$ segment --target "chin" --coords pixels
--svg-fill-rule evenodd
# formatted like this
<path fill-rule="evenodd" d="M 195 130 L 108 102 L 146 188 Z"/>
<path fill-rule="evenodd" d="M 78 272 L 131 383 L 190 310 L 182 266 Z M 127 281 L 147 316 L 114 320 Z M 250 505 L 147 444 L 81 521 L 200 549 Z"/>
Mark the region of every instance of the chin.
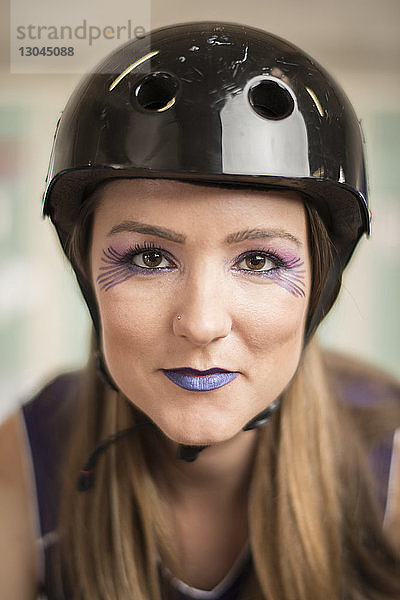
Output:
<path fill-rule="evenodd" d="M 160 422 L 154 421 L 164 434 L 172 441 L 178 444 L 198 446 L 221 444 L 228 441 L 234 437 L 241 431 L 243 426 L 232 423 L 219 420 L 210 421 L 210 418 L 203 421 L 199 419 L 189 419 L 186 421 L 182 420 L 173 422 Z"/>

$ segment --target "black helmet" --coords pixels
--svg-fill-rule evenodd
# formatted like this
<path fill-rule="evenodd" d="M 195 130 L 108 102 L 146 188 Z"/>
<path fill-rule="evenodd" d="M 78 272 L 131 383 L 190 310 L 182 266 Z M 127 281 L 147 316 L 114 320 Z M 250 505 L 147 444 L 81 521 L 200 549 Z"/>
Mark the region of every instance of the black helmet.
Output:
<path fill-rule="evenodd" d="M 161 178 L 296 190 L 315 205 L 326 226 L 338 254 L 321 305 L 309 329 L 313 329 L 334 298 L 342 272 L 362 234 L 370 230 L 362 136 L 358 120 L 349 101 L 341 89 L 321 66 L 298 48 L 275 36 L 258 29 L 235 24 L 199 22 L 161 28 L 114 51 L 83 80 L 71 97 L 58 123 L 47 180 L 43 212 L 51 217 L 65 250 L 89 189 L 105 179 L 127 177 Z M 96 305 L 91 287 L 77 267 L 73 265 L 97 329 L 98 318 Z"/>

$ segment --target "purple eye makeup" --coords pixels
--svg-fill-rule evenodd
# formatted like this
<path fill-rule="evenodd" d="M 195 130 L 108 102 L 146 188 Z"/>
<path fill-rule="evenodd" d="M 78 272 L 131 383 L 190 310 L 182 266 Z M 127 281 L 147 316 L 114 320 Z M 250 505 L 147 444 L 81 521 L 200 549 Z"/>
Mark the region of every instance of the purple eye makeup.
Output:
<path fill-rule="evenodd" d="M 276 283 L 296 297 L 305 297 L 305 275 L 304 262 L 298 256 L 290 256 L 278 255 L 275 251 L 265 250 L 254 251 L 246 252 L 240 255 L 235 264 L 235 270 L 252 276 L 271 279 Z"/>
<path fill-rule="evenodd" d="M 151 244 L 146 243 L 136 245 L 123 252 L 117 250 L 111 246 L 104 250 L 103 249 L 102 264 L 100 268 L 100 274 L 96 280 L 102 290 L 107 291 L 116 285 L 125 281 L 138 274 L 145 275 L 159 271 L 170 271 L 175 265 L 166 251 Z"/>
<path fill-rule="evenodd" d="M 294 296 L 299 297 L 305 297 L 305 289 L 304 274 L 305 276 L 304 262 L 298 258 L 294 260 L 284 269 L 280 268 L 278 272 L 270 274 L 276 283 L 288 291 Z"/>
<path fill-rule="evenodd" d="M 169 272 L 177 268 L 177 263 L 168 252 L 152 243 L 145 242 L 131 246 L 124 250 L 119 250 L 110 245 L 102 254 L 100 272 L 96 280 L 101 289 L 107 291 L 116 285 L 124 282 L 137 275 L 146 276 Z M 231 267 L 233 271 L 245 276 L 268 279 L 274 282 L 296 297 L 305 297 L 305 274 L 304 261 L 296 255 L 278 252 L 274 249 L 258 249 L 244 252 L 234 260 Z"/>

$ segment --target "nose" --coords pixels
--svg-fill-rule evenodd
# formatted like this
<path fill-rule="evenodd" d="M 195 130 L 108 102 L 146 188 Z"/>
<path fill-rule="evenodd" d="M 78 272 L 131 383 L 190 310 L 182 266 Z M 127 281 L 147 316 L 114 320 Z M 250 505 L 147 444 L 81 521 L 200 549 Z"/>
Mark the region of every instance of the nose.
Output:
<path fill-rule="evenodd" d="M 226 296 L 221 289 L 221 283 L 209 278 L 202 277 L 194 281 L 192 277 L 188 282 L 178 304 L 178 308 L 173 318 L 173 331 L 176 336 L 185 338 L 193 344 L 199 346 L 205 346 L 217 340 L 228 336 L 232 327 L 232 322 Z"/>

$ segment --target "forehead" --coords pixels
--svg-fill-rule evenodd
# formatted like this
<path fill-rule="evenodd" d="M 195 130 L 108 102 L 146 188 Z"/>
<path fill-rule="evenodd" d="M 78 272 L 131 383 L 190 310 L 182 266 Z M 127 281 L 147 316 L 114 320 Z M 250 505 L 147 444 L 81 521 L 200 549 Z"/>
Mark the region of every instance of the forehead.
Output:
<path fill-rule="evenodd" d="M 112 226 L 125 219 L 141 220 L 157 225 L 170 227 L 176 230 L 181 228 L 208 233 L 228 232 L 246 228 L 269 227 L 306 237 L 306 219 L 303 200 L 296 192 L 197 184 L 180 181 L 157 179 L 123 179 L 109 182 L 96 192 L 95 229 Z"/>

